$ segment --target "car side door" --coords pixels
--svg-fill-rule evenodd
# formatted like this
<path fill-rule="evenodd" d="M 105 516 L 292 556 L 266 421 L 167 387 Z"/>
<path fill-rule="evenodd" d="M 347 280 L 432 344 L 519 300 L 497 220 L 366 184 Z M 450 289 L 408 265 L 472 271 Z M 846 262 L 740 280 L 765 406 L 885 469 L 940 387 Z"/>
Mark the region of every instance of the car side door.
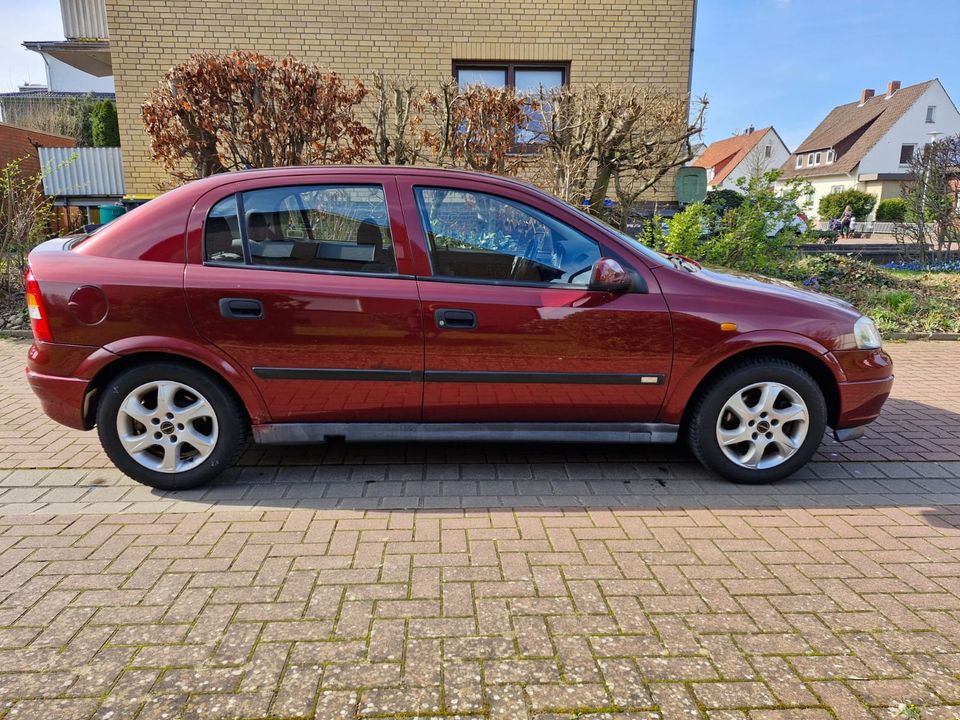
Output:
<path fill-rule="evenodd" d="M 421 412 L 423 345 L 419 301 L 393 176 L 352 174 L 346 176 L 312 175 L 279 181 L 242 182 L 205 195 L 192 211 L 188 233 L 188 261 L 184 281 L 190 311 L 198 331 L 245 370 L 261 393 L 274 422 L 419 421 Z"/>
<path fill-rule="evenodd" d="M 663 401 L 672 359 L 672 332 L 668 309 L 654 276 L 642 263 L 624 256 L 574 211 L 562 212 L 519 186 L 463 179 L 408 175 L 397 177 L 408 231 L 415 249 L 425 335 L 424 420 L 430 422 L 555 422 L 654 421 Z M 635 291 L 615 294 L 587 288 L 593 262 L 604 256 L 616 257 L 637 274 Z"/>

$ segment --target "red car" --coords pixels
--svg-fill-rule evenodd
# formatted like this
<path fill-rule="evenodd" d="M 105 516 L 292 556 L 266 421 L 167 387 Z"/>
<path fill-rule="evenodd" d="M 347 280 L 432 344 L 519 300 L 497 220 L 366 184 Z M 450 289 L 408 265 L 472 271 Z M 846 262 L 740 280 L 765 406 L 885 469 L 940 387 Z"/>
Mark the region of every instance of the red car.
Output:
<path fill-rule="evenodd" d="M 829 425 L 839 441 L 855 438 L 877 417 L 892 387 L 892 367 L 873 322 L 839 300 L 773 283 L 709 270 L 681 257 L 662 256 L 555 198 L 519 181 L 459 171 L 388 167 L 306 167 L 221 174 L 173 190 L 81 239 L 49 240 L 31 253 L 26 292 L 36 342 L 30 347 L 27 376 L 48 415 L 71 428 L 97 429 L 105 450 L 119 469 L 143 483 L 170 490 L 207 482 L 237 460 L 248 440 L 279 444 L 382 440 L 672 442 L 683 434 L 704 466 L 733 481 L 764 482 L 787 476 L 809 460 Z"/>

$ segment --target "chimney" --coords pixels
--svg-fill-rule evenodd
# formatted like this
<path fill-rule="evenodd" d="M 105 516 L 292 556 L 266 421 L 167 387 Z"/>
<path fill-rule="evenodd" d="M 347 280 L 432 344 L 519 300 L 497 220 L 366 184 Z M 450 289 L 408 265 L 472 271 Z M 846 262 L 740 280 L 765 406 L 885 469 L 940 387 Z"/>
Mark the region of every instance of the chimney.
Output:
<path fill-rule="evenodd" d="M 861 94 L 860 105 L 864 105 L 869 99 L 875 96 L 875 92 L 874 89 L 864 89 Z"/>
<path fill-rule="evenodd" d="M 755 130 L 755 129 L 752 123 L 746 130 L 745 133 L 748 134 L 752 134 Z"/>
<path fill-rule="evenodd" d="M 889 98 L 893 96 L 901 87 L 901 82 L 897 80 L 889 81 L 886 97 Z"/>

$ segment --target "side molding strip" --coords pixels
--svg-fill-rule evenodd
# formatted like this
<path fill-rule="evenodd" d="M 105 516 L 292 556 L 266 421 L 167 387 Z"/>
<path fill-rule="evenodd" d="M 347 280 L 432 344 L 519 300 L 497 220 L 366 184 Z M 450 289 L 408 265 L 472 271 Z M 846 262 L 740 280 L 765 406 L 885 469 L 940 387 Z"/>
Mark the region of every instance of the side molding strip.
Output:
<path fill-rule="evenodd" d="M 491 441 L 504 442 L 583 442 L 628 443 L 672 443 L 678 439 L 679 425 L 664 423 L 540 423 L 284 423 L 255 425 L 252 430 L 257 444 L 319 444 L 331 439 L 342 439 L 352 442 L 432 441 L 475 442 Z"/>
<path fill-rule="evenodd" d="M 310 380 L 378 381 L 454 383 L 514 383 L 537 384 L 582 384 L 659 385 L 665 383 L 663 374 L 611 373 L 520 372 L 450 371 L 438 371 L 430 370 L 425 372 L 400 370 L 318 368 L 288 368 L 254 367 L 255 376 L 265 379 Z"/>

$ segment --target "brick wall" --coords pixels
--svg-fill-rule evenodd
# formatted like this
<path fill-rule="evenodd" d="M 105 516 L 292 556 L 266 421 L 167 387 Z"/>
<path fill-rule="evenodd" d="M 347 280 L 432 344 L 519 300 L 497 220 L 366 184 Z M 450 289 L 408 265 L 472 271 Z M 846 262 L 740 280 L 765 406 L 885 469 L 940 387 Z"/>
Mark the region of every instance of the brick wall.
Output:
<path fill-rule="evenodd" d="M 171 0 L 161 3 L 138 0 L 106 0 L 127 190 L 129 194 L 155 194 L 165 175 L 149 155 L 149 144 L 140 122 L 140 105 L 166 69 L 198 51 L 256 50 L 271 55 L 291 54 L 303 60 L 327 66 L 341 74 L 367 80 L 373 71 L 412 77 L 425 85 L 451 75 L 452 60 L 558 60 L 571 61 L 571 82 L 648 83 L 686 93 L 688 87 L 694 0 L 566 0 L 517 2 L 504 0 L 325 0 L 243 0 L 233 3 L 210 0 Z"/>
<path fill-rule="evenodd" d="M 0 123 L 0 166 L 4 166 L 11 161 L 20 158 L 26 158 L 21 165 L 22 171 L 28 174 L 36 174 L 40 168 L 38 156 L 34 143 L 49 147 L 72 147 L 77 144 L 72 138 L 19 127 L 12 125 Z"/>

